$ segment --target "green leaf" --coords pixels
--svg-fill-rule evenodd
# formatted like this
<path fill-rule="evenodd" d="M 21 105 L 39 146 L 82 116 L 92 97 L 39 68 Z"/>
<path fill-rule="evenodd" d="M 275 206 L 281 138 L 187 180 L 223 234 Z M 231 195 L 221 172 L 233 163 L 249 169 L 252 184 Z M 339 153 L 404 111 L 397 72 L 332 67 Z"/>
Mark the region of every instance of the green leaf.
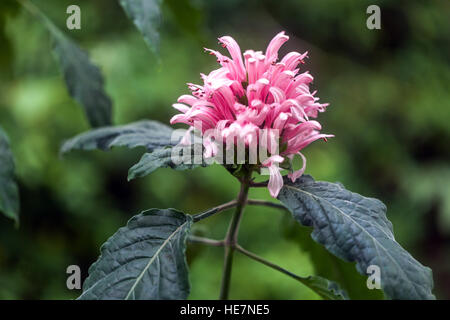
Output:
<path fill-rule="evenodd" d="M 85 150 L 92 150 L 96 149 L 107 150 L 115 146 L 124 146 L 129 148 L 144 147 L 150 152 L 156 149 L 176 145 L 180 139 L 172 139 L 173 129 L 157 121 L 144 120 L 121 126 L 112 126 L 95 129 L 78 135 L 64 143 L 60 152 L 65 153 L 76 149 Z"/>
<path fill-rule="evenodd" d="M 13 156 L 10 147 L 9 140 L 5 132 L 0 127 L 0 211 L 4 213 L 8 217 L 14 220 L 17 224 L 19 220 L 19 194 L 17 184 L 16 184 L 14 175 L 15 167 Z"/>
<path fill-rule="evenodd" d="M 148 152 L 144 154 L 140 161 L 129 170 L 128 180 L 147 175 L 159 168 L 164 167 L 169 167 L 176 170 L 185 170 L 207 165 L 203 158 L 203 148 L 200 143 L 195 143 L 188 146 L 177 145 L 187 130 L 176 130 L 156 121 L 144 120 L 126 125 L 106 127 L 95 129 L 81 134 L 65 142 L 61 149 L 61 153 L 65 153 L 76 149 L 87 150 L 99 149 L 104 150 L 108 150 L 115 146 L 124 146 L 130 148 L 141 147 L 145 147 Z"/>
<path fill-rule="evenodd" d="M 90 60 L 86 52 L 80 48 L 58 28 L 54 24 L 45 14 L 30 1 L 21 1 L 20 3 L 29 11 L 41 19 L 52 37 L 54 53 L 59 63 L 62 72 L 70 95 L 82 106 L 87 117 L 92 127 L 106 126 L 111 124 L 112 112 L 112 104 L 110 99 L 106 94 L 103 87 L 103 78 L 99 69 Z"/>
<path fill-rule="evenodd" d="M 154 151 L 150 153 L 145 153 L 138 163 L 129 169 L 128 176 L 129 181 L 133 179 L 146 176 L 154 171 L 159 168 L 169 167 L 176 170 L 183 170 L 192 169 L 196 168 L 200 166 L 207 166 L 204 162 L 201 164 L 195 164 L 194 161 L 190 161 L 184 162 L 185 158 L 183 156 L 180 152 L 172 152 L 177 149 L 171 148 L 162 148 Z M 200 144 L 200 152 L 202 152 L 202 147 Z"/>
<path fill-rule="evenodd" d="M 97 66 L 91 63 L 86 52 L 80 48 L 71 40 L 65 36 L 60 32 L 53 32 L 54 40 L 54 50 L 55 54 L 58 59 L 69 93 L 76 101 L 82 105 L 89 122 L 92 127 L 100 127 L 112 124 L 112 104 L 110 99 L 105 92 L 103 87 L 104 83 L 101 73 Z"/>
<path fill-rule="evenodd" d="M 381 286 L 386 296 L 392 299 L 434 299 L 432 292 L 433 286 L 432 271 L 417 261 L 395 241 L 390 221 L 386 217 L 386 206 L 377 199 L 367 198 L 344 189 L 342 185 L 328 182 L 317 182 L 311 177 L 306 174 L 293 183 L 286 179 L 283 187 L 278 197 L 288 208 L 292 212 L 295 219 L 303 225 L 313 227 L 312 238 L 319 243 L 323 245 L 333 254 L 347 261 L 356 262 L 358 271 L 365 276 L 367 268 L 371 265 L 379 266 L 381 273 Z"/>
<path fill-rule="evenodd" d="M 159 41 L 160 43 L 159 29 L 161 22 L 161 11 L 160 13 L 161 0 L 120 0 L 119 2 L 127 15 L 133 22 L 139 31 L 140 31 L 149 47 L 157 54 L 159 53 Z"/>
<path fill-rule="evenodd" d="M 188 274 L 188 268 L 185 257 L 186 241 L 192 222 L 191 217 L 173 209 L 150 209 L 130 219 L 126 227 L 121 228 L 102 246 L 100 258 L 89 268 L 89 276 L 83 284 L 83 292 L 79 299 L 90 300 L 104 299 L 127 300 L 162 299 L 187 299 L 190 289 Z"/>

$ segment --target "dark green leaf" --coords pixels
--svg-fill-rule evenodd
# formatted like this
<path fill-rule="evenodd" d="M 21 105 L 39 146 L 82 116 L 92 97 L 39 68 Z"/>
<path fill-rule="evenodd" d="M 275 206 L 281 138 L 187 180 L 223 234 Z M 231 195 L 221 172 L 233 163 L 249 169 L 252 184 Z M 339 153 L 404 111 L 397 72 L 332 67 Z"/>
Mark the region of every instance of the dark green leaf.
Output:
<path fill-rule="evenodd" d="M 61 33 L 53 33 L 54 37 L 54 51 L 59 61 L 60 65 L 69 93 L 77 102 L 81 104 L 92 127 L 106 126 L 111 124 L 112 112 L 112 104 L 110 99 L 105 92 L 103 87 L 104 83 L 100 70 L 89 60 L 87 53 L 77 46 L 73 41 L 66 37 Z"/>
<path fill-rule="evenodd" d="M 161 0 L 119 0 L 120 3 L 128 17 L 131 19 L 137 28 L 142 34 L 146 42 L 155 53 L 159 53 L 159 29 L 161 22 L 161 14 L 160 12 Z"/>
<path fill-rule="evenodd" d="M 80 48 L 58 28 L 57 28 L 49 18 L 32 3 L 28 1 L 25 1 L 20 3 L 33 14 L 40 18 L 49 31 L 53 41 L 54 52 L 59 62 L 60 68 L 63 74 L 69 93 L 77 102 L 81 104 L 92 127 L 106 126 L 111 124 L 112 113 L 111 100 L 106 94 L 103 87 L 103 78 L 100 71 L 90 60 L 86 52 Z"/>
<path fill-rule="evenodd" d="M 151 209 L 131 218 L 126 227 L 121 228 L 102 246 L 100 258 L 89 268 L 89 275 L 83 286 L 83 292 L 79 299 L 123 299 L 127 300 L 156 299 L 187 299 L 190 289 L 188 274 L 188 269 L 185 257 L 186 239 L 192 223 L 191 217 L 173 209 Z"/>
<path fill-rule="evenodd" d="M 203 159 L 202 155 L 203 151 L 201 144 L 196 143 L 189 146 L 178 145 L 186 130 L 180 130 L 176 131 L 169 127 L 156 121 L 143 120 L 138 122 L 120 126 L 98 128 L 79 135 L 65 142 L 61 148 L 61 152 L 65 153 L 75 149 L 90 150 L 96 149 L 107 150 L 115 146 L 124 146 L 130 148 L 141 147 L 145 147 L 148 152 L 144 154 L 140 161 L 129 170 L 128 180 L 147 175 L 159 168 L 164 167 L 169 167 L 178 170 L 185 170 L 207 165 Z"/>
<path fill-rule="evenodd" d="M 169 167 L 176 170 L 182 170 L 193 169 L 200 166 L 206 166 L 206 163 L 200 164 L 196 164 L 195 161 L 190 161 L 195 158 L 188 159 L 189 161 L 184 161 L 186 158 L 183 157 L 183 153 L 179 152 L 173 152 L 178 149 L 170 148 L 162 148 L 154 151 L 150 153 L 145 153 L 138 163 L 131 167 L 128 174 L 128 180 L 131 180 L 140 177 L 146 176 L 154 171 L 159 168 Z M 200 156 L 202 153 L 202 146 L 200 144 L 199 152 Z"/>
<path fill-rule="evenodd" d="M 5 132 L 0 127 L 0 211 L 4 213 L 8 217 L 14 220 L 18 223 L 19 219 L 19 194 L 17 185 L 15 181 L 14 173 L 15 167 L 13 156 L 10 147 L 9 140 Z"/>
<path fill-rule="evenodd" d="M 395 241 L 391 224 L 386 217 L 386 206 L 377 199 L 367 198 L 344 189 L 342 185 L 328 182 L 316 182 L 312 177 L 305 175 L 293 183 L 286 179 L 283 187 L 278 197 L 288 208 L 292 212 L 295 219 L 303 225 L 313 227 L 312 238 L 323 245 L 333 254 L 347 261 L 356 261 L 358 271 L 362 274 L 366 274 L 367 268 L 371 265 L 379 266 L 381 273 L 381 286 L 387 297 L 394 299 L 434 299 L 432 292 L 433 285 L 432 272 L 417 261 Z"/>
<path fill-rule="evenodd" d="M 120 126 L 103 127 L 85 132 L 65 142 L 61 148 L 61 152 L 65 153 L 76 149 L 87 150 L 99 149 L 106 150 L 116 146 L 124 146 L 129 148 L 144 147 L 150 152 L 156 149 L 176 145 L 180 139 L 172 139 L 173 129 L 156 121 L 144 120 L 137 122 Z"/>

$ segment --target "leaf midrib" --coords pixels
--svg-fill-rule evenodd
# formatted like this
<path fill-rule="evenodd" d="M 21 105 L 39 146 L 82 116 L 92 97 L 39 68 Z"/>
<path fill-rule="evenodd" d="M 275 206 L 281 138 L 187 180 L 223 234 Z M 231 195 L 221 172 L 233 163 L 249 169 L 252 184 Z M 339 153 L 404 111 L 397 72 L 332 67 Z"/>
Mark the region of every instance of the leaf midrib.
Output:
<path fill-rule="evenodd" d="M 127 295 L 124 300 L 128 300 L 131 294 L 134 290 L 136 288 L 137 284 L 142 278 L 145 273 L 162 250 L 170 241 L 176 233 L 178 233 L 184 226 L 190 220 L 187 220 L 182 224 L 165 240 L 152 257 L 146 266 L 136 279 L 136 280 L 131 288 L 127 294 Z M 95 283 L 85 291 L 84 291 L 78 299 L 80 299 L 88 293 L 88 292 L 93 290 L 102 280 L 102 278 Z"/>
<path fill-rule="evenodd" d="M 130 289 L 125 298 L 125 300 L 128 300 L 132 293 L 135 289 L 137 285 L 141 280 L 145 273 L 159 255 L 163 248 L 168 244 L 175 234 L 179 232 L 184 226 L 188 221 L 186 221 L 178 227 L 162 244 L 151 258 L 147 264 L 136 279 L 136 280 L 133 285 Z"/>

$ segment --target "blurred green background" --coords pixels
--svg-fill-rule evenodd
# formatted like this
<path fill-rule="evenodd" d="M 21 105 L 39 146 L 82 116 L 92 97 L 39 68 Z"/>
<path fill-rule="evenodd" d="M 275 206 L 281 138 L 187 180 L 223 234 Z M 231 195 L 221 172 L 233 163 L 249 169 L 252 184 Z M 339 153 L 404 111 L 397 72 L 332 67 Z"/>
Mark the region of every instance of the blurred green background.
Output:
<path fill-rule="evenodd" d="M 321 101 L 330 103 L 329 110 L 318 117 L 325 131 L 336 136 L 327 143 L 317 142 L 303 151 L 308 159 L 307 172 L 319 180 L 340 181 L 350 190 L 380 199 L 388 206 L 388 218 L 393 222 L 397 241 L 434 272 L 435 292 L 438 298 L 450 299 L 450 1 L 342 1 L 164 0 L 160 60 L 152 53 L 116 1 L 35 0 L 44 13 L 90 54 L 92 60 L 101 68 L 106 81 L 106 90 L 114 102 L 114 123 L 121 124 L 145 118 L 167 122 L 176 112 L 171 107 L 179 95 L 187 93 L 186 82 L 200 83 L 199 72 L 207 73 L 216 67 L 215 59 L 203 53 L 203 47 L 218 48 L 216 37 L 232 35 L 243 49 L 263 49 L 275 34 L 284 29 L 292 39 L 281 49 L 281 55 L 293 50 L 310 53 L 303 70 L 310 70 Z M 90 128 L 81 108 L 70 98 L 52 53 L 48 33 L 40 23 L 11 0 L 0 2 L 0 124 L 10 136 L 15 157 L 21 197 L 20 228 L 15 229 L 11 221 L 0 215 L 0 299 L 69 299 L 77 297 L 81 292 L 66 289 L 67 265 L 80 265 L 85 278 L 89 265 L 97 259 L 100 245 L 133 215 L 152 207 L 174 207 L 189 213 L 195 213 L 235 198 L 239 185 L 220 165 L 183 172 L 161 169 L 145 178 L 127 183 L 127 169 L 139 159 L 144 150 L 116 149 L 110 152 L 77 152 L 61 158 L 58 152 L 62 141 Z M 309 239 L 309 230 L 294 224 L 284 212 L 254 206 L 246 210 L 240 234 L 240 242 L 244 247 L 300 275 L 320 274 L 342 283 L 356 299 L 378 296 L 364 288 L 365 278 L 356 275 L 355 266 L 335 260 Z M 232 282 L 231 299 L 318 299 L 315 294 L 295 281 L 236 253 Z M 193 245 L 188 250 L 193 299 L 217 299 L 223 260 L 222 249 Z M 214 238 L 223 238 L 230 215 L 228 211 L 196 225 L 195 233 Z M 70 31 L 65 27 L 66 9 L 69 4 L 79 4 L 82 14 L 82 29 Z M 382 30 L 368 30 L 366 9 L 371 3 L 381 6 Z M 251 191 L 251 197 L 270 199 L 267 189 Z"/>

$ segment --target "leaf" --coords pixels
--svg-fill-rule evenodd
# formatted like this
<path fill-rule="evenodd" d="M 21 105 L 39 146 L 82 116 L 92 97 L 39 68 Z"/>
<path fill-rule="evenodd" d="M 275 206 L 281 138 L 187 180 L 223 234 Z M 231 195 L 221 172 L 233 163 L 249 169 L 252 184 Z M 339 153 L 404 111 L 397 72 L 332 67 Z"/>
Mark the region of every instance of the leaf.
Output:
<path fill-rule="evenodd" d="M 173 146 L 177 144 L 179 140 L 176 136 L 172 137 L 174 130 L 167 126 L 156 121 L 142 120 L 142 121 L 120 126 L 112 126 L 100 128 L 88 131 L 77 136 L 65 142 L 61 148 L 61 152 L 65 153 L 76 149 L 89 150 L 99 149 L 104 150 L 110 149 L 115 146 L 125 146 L 129 148 L 133 148 L 141 146 L 146 148 L 150 152 L 158 148 L 163 148 L 169 146 Z"/>
<path fill-rule="evenodd" d="M 110 125 L 112 116 L 112 104 L 110 99 L 106 94 L 103 88 L 103 78 L 99 69 L 90 61 L 86 52 L 80 48 L 58 28 L 54 24 L 42 11 L 29 1 L 21 1 L 20 3 L 33 14 L 41 19 L 51 35 L 53 42 L 53 50 L 58 61 L 66 83 L 69 93 L 83 108 L 91 126 L 96 127 Z"/>
<path fill-rule="evenodd" d="M 5 132 L 0 127 L 0 211 L 4 213 L 8 217 L 16 221 L 16 225 L 19 221 L 19 194 L 17 185 L 14 176 L 15 166 L 13 156 L 10 147 L 9 140 Z"/>
<path fill-rule="evenodd" d="M 207 165 L 203 158 L 203 148 L 192 135 L 194 143 L 188 146 L 179 145 L 180 140 L 184 135 L 187 130 L 176 130 L 156 121 L 145 120 L 121 126 L 112 126 L 95 129 L 81 134 L 65 142 L 61 149 L 61 153 L 65 153 L 76 149 L 89 150 L 97 149 L 106 150 L 110 149 L 115 146 L 125 146 L 129 148 L 141 147 L 145 147 L 148 152 L 144 154 L 140 161 L 129 170 L 128 180 L 147 175 L 159 168 L 164 167 L 169 167 L 176 170 L 185 170 Z"/>
<path fill-rule="evenodd" d="M 151 173 L 157 169 L 165 167 L 169 167 L 176 170 L 182 170 L 193 169 L 200 166 L 207 166 L 204 162 L 199 164 L 195 162 L 193 158 L 186 162 L 182 154 L 178 152 L 172 152 L 176 149 L 170 148 L 165 148 L 156 150 L 150 153 L 145 153 L 138 163 L 131 167 L 128 173 L 128 179 L 129 181 L 136 178 L 143 177 Z M 202 147 L 200 144 L 200 156 L 202 153 Z"/>
<path fill-rule="evenodd" d="M 72 41 L 60 33 L 53 33 L 54 39 L 54 51 L 58 59 L 69 93 L 76 101 L 82 105 L 89 122 L 92 127 L 100 127 L 112 124 L 112 102 L 103 89 L 104 83 L 101 73 L 97 66 L 91 63 L 86 52 L 80 48 Z"/>
<path fill-rule="evenodd" d="M 381 286 L 387 297 L 394 299 L 434 299 L 432 292 L 433 282 L 431 269 L 423 266 L 417 261 L 395 241 L 391 223 L 386 217 L 386 206 L 377 199 L 367 198 L 344 189 L 342 185 L 328 182 L 317 182 L 311 177 L 306 174 L 293 183 L 286 179 L 285 183 L 278 197 L 280 201 L 284 203 L 293 214 L 294 218 L 303 225 L 313 227 L 312 238 L 319 243 L 323 245 L 333 254 L 347 261 L 356 261 L 358 271 L 365 276 L 367 268 L 371 265 L 379 266 L 381 273 Z"/>
<path fill-rule="evenodd" d="M 101 248 L 101 254 L 97 261 L 89 268 L 89 276 L 83 284 L 83 292 L 79 299 L 88 300 L 106 299 L 110 300 L 179 299 L 187 299 L 190 289 L 188 274 L 188 268 L 185 257 L 186 241 L 192 222 L 192 217 L 173 209 L 150 209 L 130 219 L 126 226 L 119 229 Z"/>
<path fill-rule="evenodd" d="M 146 42 L 153 51 L 154 53 L 158 54 L 159 50 L 159 41 L 160 43 L 159 29 L 161 22 L 161 11 L 160 13 L 161 0 L 120 0 L 119 2 L 126 14 L 133 22 L 142 35 L 143 35 Z"/>
<path fill-rule="evenodd" d="M 306 277 L 302 277 L 301 276 L 302 280 L 298 280 L 303 283 L 310 288 L 325 300 L 347 300 L 348 298 L 347 293 L 339 287 L 337 283 L 329 280 L 325 278 L 318 276 L 310 276 Z"/>
<path fill-rule="evenodd" d="M 372 290 L 368 289 L 366 284 L 367 278 L 356 271 L 354 264 L 338 258 L 329 252 L 322 246 L 316 242 L 310 237 L 311 231 L 311 227 L 307 227 L 300 225 L 289 217 L 289 219 L 283 219 L 283 232 L 286 238 L 298 244 L 303 252 L 305 252 L 309 255 L 311 263 L 313 264 L 316 275 L 322 277 L 338 282 L 344 289 L 350 299 L 375 300 L 379 300 L 384 298 L 382 290 Z"/>

